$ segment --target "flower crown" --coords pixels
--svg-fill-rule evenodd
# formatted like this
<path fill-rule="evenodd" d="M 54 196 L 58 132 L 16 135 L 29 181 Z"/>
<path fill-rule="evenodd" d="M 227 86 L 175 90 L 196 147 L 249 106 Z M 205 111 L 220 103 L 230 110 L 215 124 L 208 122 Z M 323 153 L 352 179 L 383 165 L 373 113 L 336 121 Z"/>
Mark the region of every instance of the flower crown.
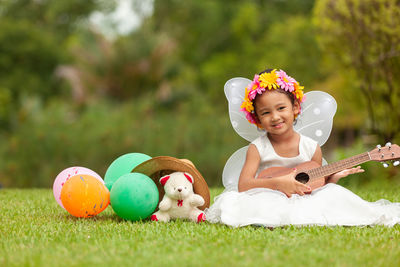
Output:
<path fill-rule="evenodd" d="M 253 124 L 257 125 L 257 127 L 262 128 L 262 126 L 257 122 L 253 102 L 257 94 L 261 94 L 267 90 L 274 90 L 279 88 L 285 91 L 292 93 L 295 99 L 296 99 L 302 104 L 304 95 L 303 91 L 304 87 L 299 84 L 295 79 L 289 76 L 282 70 L 277 71 L 276 68 L 270 72 L 265 72 L 260 75 L 256 74 L 252 82 L 246 87 L 245 92 L 245 97 L 243 103 L 242 101 L 241 109 L 245 114 L 248 121 Z"/>

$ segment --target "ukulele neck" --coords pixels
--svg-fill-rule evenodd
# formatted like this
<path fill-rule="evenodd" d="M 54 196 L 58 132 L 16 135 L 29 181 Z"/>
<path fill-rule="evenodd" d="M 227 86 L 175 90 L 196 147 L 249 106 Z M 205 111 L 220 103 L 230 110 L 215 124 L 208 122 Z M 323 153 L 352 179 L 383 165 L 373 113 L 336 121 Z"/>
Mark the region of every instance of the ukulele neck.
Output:
<path fill-rule="evenodd" d="M 369 161 L 371 160 L 371 158 L 368 152 L 363 153 L 340 161 L 330 164 L 313 169 L 306 171 L 310 178 L 310 180 L 328 176 L 335 173 L 355 166 Z"/>

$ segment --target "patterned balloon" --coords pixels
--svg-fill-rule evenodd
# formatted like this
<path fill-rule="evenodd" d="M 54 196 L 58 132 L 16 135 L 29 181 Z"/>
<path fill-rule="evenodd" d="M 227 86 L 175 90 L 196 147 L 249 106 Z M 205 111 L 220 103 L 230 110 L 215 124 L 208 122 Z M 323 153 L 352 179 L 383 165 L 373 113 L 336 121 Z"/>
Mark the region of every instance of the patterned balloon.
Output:
<path fill-rule="evenodd" d="M 100 181 L 104 184 L 104 182 L 102 178 L 95 172 L 87 168 L 83 167 L 76 166 L 74 167 L 70 167 L 64 170 L 58 174 L 53 184 L 53 194 L 55 199 L 59 205 L 63 208 L 65 208 L 64 207 L 61 201 L 61 190 L 66 181 L 67 181 L 72 177 L 76 175 L 89 175 L 96 178 L 96 179 Z"/>
<path fill-rule="evenodd" d="M 89 175 L 77 175 L 72 177 L 67 181 L 65 183 L 61 191 L 61 200 L 64 207 L 70 214 L 76 217 L 92 217 L 98 214 L 102 211 L 109 205 L 110 201 L 110 194 L 108 190 L 104 184 L 100 181 L 94 177 Z"/>

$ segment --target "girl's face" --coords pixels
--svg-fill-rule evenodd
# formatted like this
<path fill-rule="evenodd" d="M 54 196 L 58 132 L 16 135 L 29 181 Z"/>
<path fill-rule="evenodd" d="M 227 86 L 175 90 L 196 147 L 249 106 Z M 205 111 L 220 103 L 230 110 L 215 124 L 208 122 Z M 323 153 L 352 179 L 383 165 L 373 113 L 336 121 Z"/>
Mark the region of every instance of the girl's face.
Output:
<path fill-rule="evenodd" d="M 298 115 L 300 111 L 300 105 L 296 100 L 294 106 L 288 96 L 275 90 L 270 91 L 266 90 L 263 94 L 256 97 L 255 102 L 255 108 L 256 116 L 263 128 L 270 134 L 275 134 L 280 135 L 288 132 L 293 130 L 293 123 L 295 119 L 295 115 Z"/>

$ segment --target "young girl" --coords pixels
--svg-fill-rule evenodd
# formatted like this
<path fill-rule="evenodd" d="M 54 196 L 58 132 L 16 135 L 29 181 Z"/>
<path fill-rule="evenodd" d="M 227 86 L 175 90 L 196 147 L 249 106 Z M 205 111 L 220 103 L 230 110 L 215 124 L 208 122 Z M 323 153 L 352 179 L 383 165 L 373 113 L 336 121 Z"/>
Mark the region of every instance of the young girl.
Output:
<path fill-rule="evenodd" d="M 348 169 L 334 174 L 325 178 L 326 185 L 311 192 L 310 187 L 295 180 L 296 168 L 291 174 L 283 176 L 263 178 L 256 178 L 261 171 L 270 167 L 288 167 L 293 168 L 302 163 L 309 161 L 315 161 L 320 167 L 322 163 L 322 156 L 321 149 L 317 142 L 296 132 L 293 128 L 296 118 L 301 112 L 301 103 L 303 99 L 303 87 L 295 80 L 282 71 L 273 70 L 269 69 L 255 76 L 253 82 L 246 88 L 245 97 L 241 107 L 248 121 L 265 130 L 266 134 L 253 141 L 249 146 L 245 162 L 239 177 L 238 190 L 225 192 L 216 198 L 215 202 L 206 212 L 207 220 L 211 222 L 218 222 L 233 226 L 242 226 L 252 224 L 264 225 L 270 227 L 286 225 L 367 225 L 382 224 L 390 226 L 400 222 L 400 203 L 391 203 L 383 200 L 373 203 L 365 201 L 350 191 L 336 184 L 338 180 L 350 174 L 364 172 L 360 167 Z"/>

